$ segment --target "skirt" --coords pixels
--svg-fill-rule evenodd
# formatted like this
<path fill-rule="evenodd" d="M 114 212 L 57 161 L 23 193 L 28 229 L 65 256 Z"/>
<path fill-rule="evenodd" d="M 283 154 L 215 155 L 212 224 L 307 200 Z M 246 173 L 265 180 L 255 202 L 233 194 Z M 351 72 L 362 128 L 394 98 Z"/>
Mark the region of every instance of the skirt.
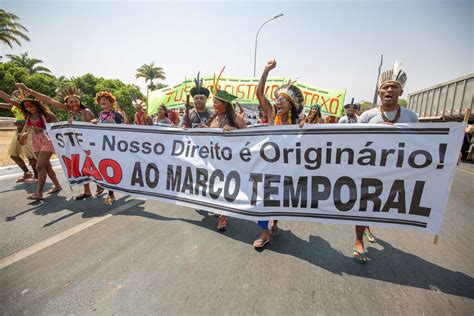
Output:
<path fill-rule="evenodd" d="M 25 157 L 29 159 L 33 159 L 36 158 L 32 148 L 32 132 L 27 130 L 29 130 L 29 128 L 25 126 L 23 129 L 23 133 L 28 131 L 28 137 L 26 145 L 21 145 L 18 139 L 19 134 L 16 130 L 12 138 L 7 152 L 9 156 L 18 157 Z"/>

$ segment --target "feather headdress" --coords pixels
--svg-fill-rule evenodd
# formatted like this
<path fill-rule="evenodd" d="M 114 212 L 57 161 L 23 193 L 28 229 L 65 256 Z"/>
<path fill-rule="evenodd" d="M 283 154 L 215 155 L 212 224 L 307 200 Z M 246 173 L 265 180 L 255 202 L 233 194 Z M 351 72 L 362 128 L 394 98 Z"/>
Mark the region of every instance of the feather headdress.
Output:
<path fill-rule="evenodd" d="M 304 103 L 304 98 L 302 93 L 300 89 L 293 84 L 297 81 L 293 81 L 290 79 L 287 83 L 282 85 L 280 88 L 275 91 L 274 95 L 276 99 L 280 96 L 283 96 L 287 98 L 293 103 L 296 108 L 299 114 L 300 111 L 301 112 L 304 106 L 303 101 Z"/>
<path fill-rule="evenodd" d="M 14 101 L 21 102 L 27 99 L 28 99 L 28 97 L 25 92 L 21 89 L 17 89 L 12 92 L 11 97 Z"/>
<path fill-rule="evenodd" d="M 218 84 L 222 74 L 225 69 L 225 65 L 220 72 L 216 80 L 215 73 L 214 74 L 213 81 L 212 92 L 214 96 L 217 93 L 218 89 Z"/>
<path fill-rule="evenodd" d="M 223 90 L 219 90 L 218 87 L 219 81 L 223 72 L 225 68 L 225 66 L 224 66 L 217 77 L 216 79 L 215 75 L 214 73 L 212 92 L 214 97 L 222 101 L 224 101 L 230 103 L 236 99 L 239 98 Z"/>
<path fill-rule="evenodd" d="M 344 105 L 344 108 L 347 109 L 351 108 L 357 111 L 359 110 L 359 104 L 355 103 L 354 104 L 354 99 L 353 97 L 350 104 L 348 104 Z"/>
<path fill-rule="evenodd" d="M 79 100 L 81 97 L 81 95 L 82 93 L 80 89 L 76 87 L 72 86 L 65 86 L 60 92 L 60 98 L 64 101 L 62 102 L 66 102 L 69 97 L 73 96 L 78 98 Z"/>
<path fill-rule="evenodd" d="M 402 64 L 400 61 L 396 61 L 392 69 L 386 71 L 381 74 L 379 78 L 379 89 L 384 83 L 389 82 L 397 82 L 403 89 L 407 80 L 407 75 L 402 69 Z"/>
<path fill-rule="evenodd" d="M 209 89 L 205 88 L 203 85 L 203 80 L 204 79 L 200 78 L 200 72 L 198 72 L 197 77 L 194 79 L 195 85 L 190 91 L 191 96 L 193 97 L 196 95 L 205 95 L 207 99 L 208 96 L 209 98 L 210 93 Z"/>
<path fill-rule="evenodd" d="M 143 100 L 136 98 L 132 100 L 132 105 L 135 106 L 139 106 L 137 105 L 144 107 L 146 106 L 146 104 Z"/>
<path fill-rule="evenodd" d="M 38 100 L 32 95 L 28 95 L 25 91 L 21 89 L 17 89 L 12 92 L 11 97 L 14 101 L 18 102 L 23 105 L 26 101 L 34 103 L 37 106 L 41 106 L 41 102 Z"/>

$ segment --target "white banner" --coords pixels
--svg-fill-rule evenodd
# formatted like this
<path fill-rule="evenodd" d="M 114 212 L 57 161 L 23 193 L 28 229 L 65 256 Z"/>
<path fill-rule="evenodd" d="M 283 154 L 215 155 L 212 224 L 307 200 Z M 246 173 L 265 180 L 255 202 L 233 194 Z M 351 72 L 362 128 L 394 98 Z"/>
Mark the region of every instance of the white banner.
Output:
<path fill-rule="evenodd" d="M 76 123 L 72 125 L 62 122 L 47 126 L 57 154 L 70 184 L 75 185 L 93 181 L 111 190 L 224 214 L 230 216 L 254 220 L 265 219 L 308 220 L 332 223 L 408 227 L 436 233 L 440 231 L 464 133 L 464 123 L 405 124 L 389 125 L 353 124 L 307 125 L 303 128 L 288 126 L 243 129 L 225 133 L 216 129 L 200 129 L 186 130 L 174 128 L 103 124 Z"/>

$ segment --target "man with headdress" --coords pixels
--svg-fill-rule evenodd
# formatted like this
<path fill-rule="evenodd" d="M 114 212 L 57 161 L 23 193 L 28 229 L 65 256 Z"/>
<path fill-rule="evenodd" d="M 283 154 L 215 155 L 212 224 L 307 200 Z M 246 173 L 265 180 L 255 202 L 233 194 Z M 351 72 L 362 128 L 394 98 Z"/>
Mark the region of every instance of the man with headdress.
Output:
<path fill-rule="evenodd" d="M 383 123 L 387 124 L 404 123 L 417 123 L 418 119 L 417 114 L 412 110 L 402 107 L 398 103 L 398 99 L 403 93 L 403 89 L 407 80 L 407 76 L 401 67 L 401 63 L 397 61 L 392 69 L 382 73 L 379 79 L 378 88 L 378 94 L 381 100 L 381 104 L 377 107 L 364 112 L 359 116 L 358 123 Z M 360 263 L 366 263 L 368 259 L 368 254 L 365 250 L 363 239 L 365 235 L 370 242 L 378 242 L 368 226 L 356 226 L 356 241 L 354 247 L 354 260 Z"/>
<path fill-rule="evenodd" d="M 210 94 L 210 90 L 203 86 L 203 79 L 199 77 L 200 73 L 198 73 L 197 77 L 194 81 L 196 85 L 190 91 L 190 93 L 193 98 L 194 104 L 194 108 L 190 110 L 190 105 L 188 102 L 184 105 L 186 106 L 185 114 L 183 117 L 183 121 L 182 126 L 189 128 L 200 127 L 204 127 L 207 123 L 209 119 L 212 115 L 212 112 L 206 109 L 206 102 Z"/>
<path fill-rule="evenodd" d="M 344 116 L 340 118 L 339 123 L 357 123 L 359 118 L 357 114 L 358 110 L 360 109 L 358 104 L 354 103 L 354 99 L 353 97 L 351 103 L 347 104 L 344 106 L 345 110 L 345 114 Z"/>

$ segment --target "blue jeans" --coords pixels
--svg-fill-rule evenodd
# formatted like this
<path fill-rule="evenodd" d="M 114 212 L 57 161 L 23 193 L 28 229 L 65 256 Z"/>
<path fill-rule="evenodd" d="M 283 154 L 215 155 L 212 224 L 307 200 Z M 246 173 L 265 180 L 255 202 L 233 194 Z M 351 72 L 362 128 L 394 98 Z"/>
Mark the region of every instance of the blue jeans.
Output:
<path fill-rule="evenodd" d="M 258 221 L 258 226 L 262 228 L 263 229 L 268 229 L 269 221 L 270 220 L 266 220 L 262 221 Z"/>

